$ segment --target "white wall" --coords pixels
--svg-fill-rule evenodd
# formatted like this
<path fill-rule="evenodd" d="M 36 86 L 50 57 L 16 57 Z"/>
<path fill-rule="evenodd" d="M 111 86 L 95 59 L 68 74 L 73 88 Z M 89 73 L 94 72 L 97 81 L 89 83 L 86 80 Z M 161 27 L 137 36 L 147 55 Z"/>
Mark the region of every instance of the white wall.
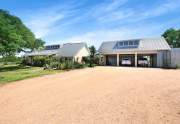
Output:
<path fill-rule="evenodd" d="M 171 67 L 174 67 L 179 66 L 180 68 L 180 48 L 172 48 L 171 53 Z"/>
<path fill-rule="evenodd" d="M 170 67 L 171 65 L 171 57 L 170 52 L 172 51 L 163 50 L 165 51 L 159 51 L 157 54 L 157 67 L 161 67 L 159 68 L 164 67 Z"/>
<path fill-rule="evenodd" d="M 76 54 L 75 58 L 74 56 L 75 61 L 79 62 L 80 64 L 82 62 L 82 58 L 90 55 L 90 54 L 87 48 L 85 47 L 84 47 Z M 77 61 L 77 60 L 78 60 L 79 61 Z"/>

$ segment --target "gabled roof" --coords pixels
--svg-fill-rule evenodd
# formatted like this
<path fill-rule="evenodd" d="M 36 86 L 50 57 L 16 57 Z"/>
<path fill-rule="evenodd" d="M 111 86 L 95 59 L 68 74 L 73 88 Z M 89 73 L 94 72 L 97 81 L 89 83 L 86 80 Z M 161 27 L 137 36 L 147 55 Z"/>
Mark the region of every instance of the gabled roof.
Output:
<path fill-rule="evenodd" d="M 60 48 L 62 49 L 59 49 L 58 54 L 59 56 L 66 57 L 75 57 L 73 56 L 77 55 L 78 52 L 84 47 L 86 47 L 88 51 L 89 51 L 89 50 L 86 43 L 68 43 L 66 44 L 62 44 L 64 45 Z"/>
<path fill-rule="evenodd" d="M 166 40 L 162 37 L 160 38 L 153 38 L 137 39 L 125 40 L 113 41 L 107 42 L 103 42 L 98 51 L 103 54 L 111 54 L 119 52 L 130 52 L 147 51 L 154 51 L 165 50 L 169 50 L 171 49 Z M 116 49 L 117 44 L 121 42 L 128 42 L 129 44 L 129 42 L 133 43 L 130 41 L 138 41 L 138 45 L 134 47 L 133 45 L 133 48 L 130 44 L 130 47 L 117 47 Z"/>
<path fill-rule="evenodd" d="M 47 56 L 51 55 L 55 55 L 65 57 L 74 57 L 81 49 L 82 48 L 84 47 L 87 48 L 87 49 L 89 53 L 89 50 L 86 43 L 66 43 L 68 44 L 64 44 L 58 49 L 52 50 L 48 50 L 34 51 L 30 53 L 27 53 L 23 56 L 44 56 L 48 55 Z"/>
<path fill-rule="evenodd" d="M 23 56 L 45 56 L 56 55 L 58 52 L 58 50 L 42 50 L 40 51 L 34 51 L 30 53 L 27 53 Z"/>

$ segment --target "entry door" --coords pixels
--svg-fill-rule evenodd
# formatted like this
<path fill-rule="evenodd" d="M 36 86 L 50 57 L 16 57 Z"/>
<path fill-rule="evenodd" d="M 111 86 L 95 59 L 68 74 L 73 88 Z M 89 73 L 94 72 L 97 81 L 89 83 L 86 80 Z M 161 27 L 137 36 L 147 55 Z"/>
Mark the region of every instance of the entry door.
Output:
<path fill-rule="evenodd" d="M 106 56 L 106 61 L 107 65 L 113 66 L 117 66 L 117 56 L 115 55 L 110 55 Z"/>

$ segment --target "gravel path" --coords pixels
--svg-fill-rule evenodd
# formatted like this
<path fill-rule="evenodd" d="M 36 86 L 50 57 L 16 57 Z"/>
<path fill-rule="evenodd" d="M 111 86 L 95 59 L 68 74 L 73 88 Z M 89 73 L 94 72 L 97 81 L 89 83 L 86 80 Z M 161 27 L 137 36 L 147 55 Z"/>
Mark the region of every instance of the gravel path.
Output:
<path fill-rule="evenodd" d="M 80 70 L 76 70 L 58 74 L 45 76 L 21 81 L 11 83 L 0 87 L 0 124 L 180 124 L 180 70 L 147 69 L 139 68 L 95 67 L 97 68 L 89 68 Z"/>

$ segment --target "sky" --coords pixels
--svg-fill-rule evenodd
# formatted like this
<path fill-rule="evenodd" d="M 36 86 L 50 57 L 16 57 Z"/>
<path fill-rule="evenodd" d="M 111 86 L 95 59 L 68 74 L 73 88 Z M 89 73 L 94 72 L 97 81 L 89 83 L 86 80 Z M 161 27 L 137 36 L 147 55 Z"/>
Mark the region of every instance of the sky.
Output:
<path fill-rule="evenodd" d="M 46 41 L 46 44 L 61 44 L 69 42 L 85 42 L 89 45 L 94 45 L 98 48 L 103 41 L 108 41 L 129 39 L 144 38 L 160 37 L 164 31 L 170 28 L 180 28 L 180 0 L 0 0 L 0 9 L 4 9 L 8 11 L 12 14 L 17 16 L 21 18 L 25 25 L 33 31 L 37 38 L 41 38 Z"/>

